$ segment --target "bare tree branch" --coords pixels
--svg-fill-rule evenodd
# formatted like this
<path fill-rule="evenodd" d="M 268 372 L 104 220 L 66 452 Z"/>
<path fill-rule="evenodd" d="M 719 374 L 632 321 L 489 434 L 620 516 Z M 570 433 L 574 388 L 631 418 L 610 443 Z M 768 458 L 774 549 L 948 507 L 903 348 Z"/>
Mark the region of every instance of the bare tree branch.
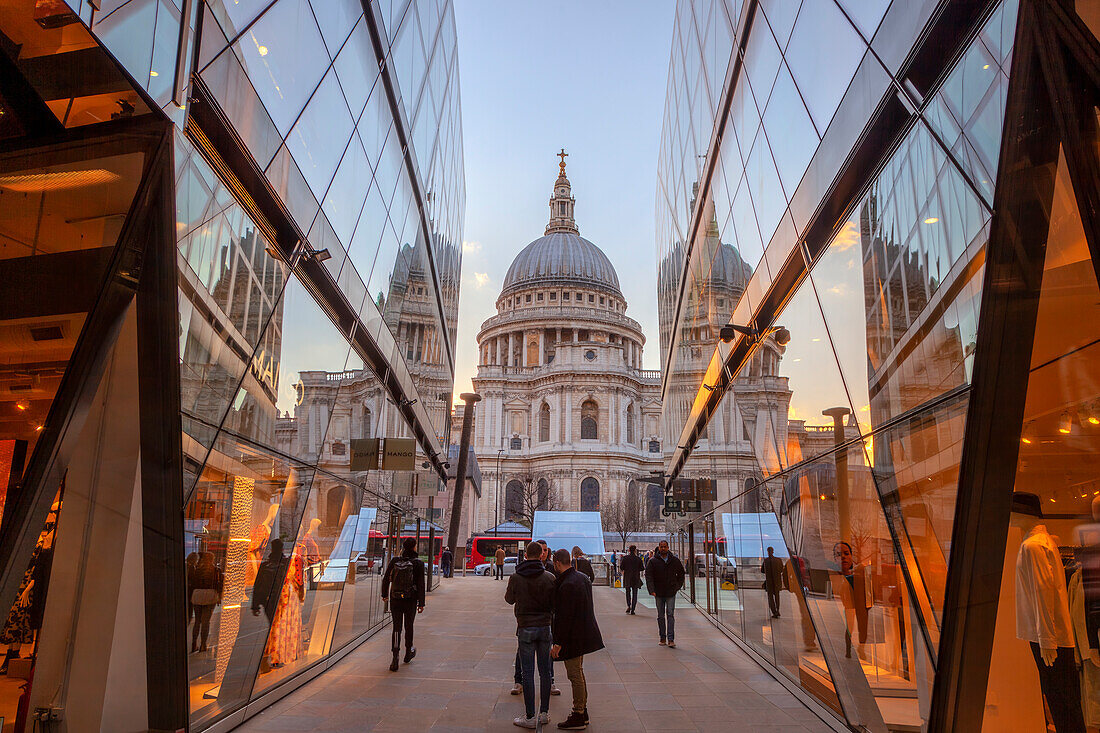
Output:
<path fill-rule="evenodd" d="M 545 478 L 545 493 L 539 491 L 538 481 L 531 474 L 518 478 L 522 487 L 519 491 L 511 492 L 506 488 L 506 507 L 508 519 L 518 522 L 529 529 L 533 527 L 534 512 L 539 511 L 556 511 L 561 509 L 561 504 L 549 480 Z M 513 482 L 509 482 L 508 486 L 514 486 Z"/>
<path fill-rule="evenodd" d="M 645 531 L 648 525 L 645 514 L 645 505 L 638 487 L 622 492 L 608 502 L 604 502 L 601 508 L 604 530 L 616 533 L 621 539 L 624 552 L 629 534 Z"/>

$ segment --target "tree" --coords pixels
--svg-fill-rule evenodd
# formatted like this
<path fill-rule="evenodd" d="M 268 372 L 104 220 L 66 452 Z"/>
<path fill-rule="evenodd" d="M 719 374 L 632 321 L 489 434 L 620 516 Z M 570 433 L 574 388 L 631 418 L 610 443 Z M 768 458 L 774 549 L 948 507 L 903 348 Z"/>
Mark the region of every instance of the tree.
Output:
<path fill-rule="evenodd" d="M 645 531 L 647 527 L 645 512 L 645 503 L 637 487 L 632 487 L 618 494 L 612 499 L 603 503 L 601 514 L 605 531 L 613 532 L 621 537 L 624 552 L 629 534 Z"/>
<path fill-rule="evenodd" d="M 544 478 L 538 479 L 531 475 L 525 475 L 511 481 L 506 485 L 506 512 L 508 519 L 515 521 L 530 529 L 533 525 L 534 513 L 538 511 L 556 511 L 562 508 L 560 502 L 553 489 L 549 479 Z"/>

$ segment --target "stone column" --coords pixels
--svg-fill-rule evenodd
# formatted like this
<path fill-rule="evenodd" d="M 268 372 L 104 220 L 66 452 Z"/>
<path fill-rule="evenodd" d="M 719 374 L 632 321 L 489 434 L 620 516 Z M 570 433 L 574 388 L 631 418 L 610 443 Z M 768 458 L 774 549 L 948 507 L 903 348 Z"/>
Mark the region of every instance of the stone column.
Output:
<path fill-rule="evenodd" d="M 546 334 L 545 329 L 539 328 L 539 343 L 538 366 L 545 364 L 545 340 Z"/>
<path fill-rule="evenodd" d="M 508 337 L 508 351 L 506 363 L 507 366 L 515 366 L 514 361 L 514 333 L 509 332 Z"/>

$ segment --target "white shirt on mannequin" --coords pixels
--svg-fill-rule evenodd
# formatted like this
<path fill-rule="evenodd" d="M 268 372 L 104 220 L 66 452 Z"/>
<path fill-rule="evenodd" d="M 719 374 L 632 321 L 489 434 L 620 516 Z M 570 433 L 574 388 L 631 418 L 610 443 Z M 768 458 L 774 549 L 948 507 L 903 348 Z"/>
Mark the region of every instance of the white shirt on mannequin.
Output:
<path fill-rule="evenodd" d="M 1057 546 L 1043 523 L 1033 527 L 1021 543 L 1016 564 L 1016 617 L 1017 637 L 1025 641 L 1038 643 L 1041 648 L 1051 650 L 1061 647 L 1074 647 L 1074 640 L 1064 568 Z"/>

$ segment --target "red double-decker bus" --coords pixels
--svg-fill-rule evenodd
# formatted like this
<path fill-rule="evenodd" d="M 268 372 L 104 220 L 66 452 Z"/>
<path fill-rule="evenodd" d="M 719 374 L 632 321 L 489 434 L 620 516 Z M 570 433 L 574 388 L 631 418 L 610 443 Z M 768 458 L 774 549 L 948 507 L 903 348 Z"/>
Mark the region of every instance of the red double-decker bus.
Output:
<path fill-rule="evenodd" d="M 529 532 L 525 534 L 516 533 L 508 535 L 504 534 L 499 535 L 491 534 L 476 535 L 467 540 L 466 553 L 466 568 L 471 570 L 480 564 L 491 562 L 495 555 L 497 548 L 503 547 L 507 556 L 518 556 L 519 552 L 531 541 L 532 537 Z"/>

